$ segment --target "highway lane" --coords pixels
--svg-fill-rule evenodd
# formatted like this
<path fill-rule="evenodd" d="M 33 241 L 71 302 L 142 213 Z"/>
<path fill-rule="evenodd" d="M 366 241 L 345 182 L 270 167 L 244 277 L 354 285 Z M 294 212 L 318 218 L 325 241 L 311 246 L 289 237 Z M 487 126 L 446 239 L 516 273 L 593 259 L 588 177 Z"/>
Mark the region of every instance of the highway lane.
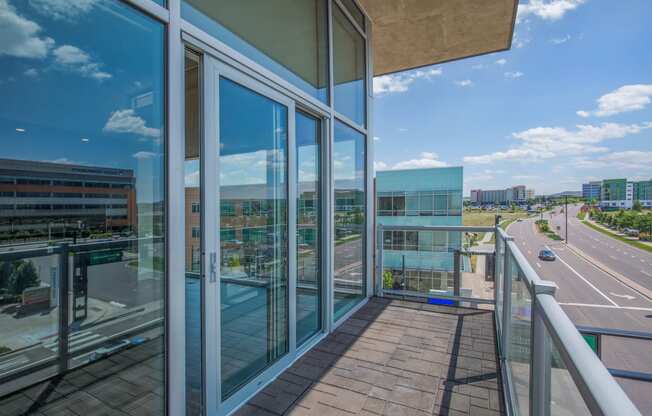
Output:
<path fill-rule="evenodd" d="M 508 233 L 513 236 L 518 247 L 542 279 L 555 282 L 558 286 L 556 298 L 572 321 L 579 326 L 588 326 L 652 332 L 652 301 L 595 266 L 566 247 L 563 242 L 556 242 L 537 232 L 534 223 L 534 219 L 528 219 L 521 222 L 515 222 L 508 229 Z M 603 345 L 603 360 L 608 367 L 636 371 L 652 373 L 652 343 L 647 342 L 623 340 L 619 338 L 605 337 Z M 650 383 L 619 379 L 621 385 L 643 414 L 652 414 L 652 398 L 649 394 Z M 538 251 L 548 246 L 557 254 L 557 260 L 545 262 L 538 259 Z"/>
<path fill-rule="evenodd" d="M 637 248 L 603 234 L 581 223 L 576 216 L 580 208 L 580 205 L 569 205 L 568 220 L 568 230 L 569 244 L 581 250 L 591 257 L 599 261 L 609 268 L 621 274 L 652 291 L 652 253 Z M 564 214 L 557 208 L 550 219 L 553 227 L 558 227 L 560 236 L 565 237 L 566 228 Z"/>

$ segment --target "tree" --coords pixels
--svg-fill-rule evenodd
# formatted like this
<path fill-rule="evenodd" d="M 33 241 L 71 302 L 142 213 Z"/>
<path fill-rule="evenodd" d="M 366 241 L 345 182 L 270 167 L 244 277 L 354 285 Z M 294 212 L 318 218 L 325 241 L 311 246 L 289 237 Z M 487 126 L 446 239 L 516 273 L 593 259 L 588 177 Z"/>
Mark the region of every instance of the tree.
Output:
<path fill-rule="evenodd" d="M 40 286 L 40 279 L 38 278 L 38 274 L 35 267 L 32 262 L 20 260 L 21 261 L 14 262 L 14 270 L 10 279 L 10 285 L 12 293 L 17 295 L 22 293 L 26 288 Z"/>
<path fill-rule="evenodd" d="M 383 273 L 383 284 L 384 288 L 388 289 L 392 289 L 393 287 L 393 277 L 391 271 L 387 270 L 386 269 Z"/>
<path fill-rule="evenodd" d="M 642 205 L 639 200 L 635 200 L 633 204 L 632 209 L 633 211 L 638 212 L 642 211 Z"/>

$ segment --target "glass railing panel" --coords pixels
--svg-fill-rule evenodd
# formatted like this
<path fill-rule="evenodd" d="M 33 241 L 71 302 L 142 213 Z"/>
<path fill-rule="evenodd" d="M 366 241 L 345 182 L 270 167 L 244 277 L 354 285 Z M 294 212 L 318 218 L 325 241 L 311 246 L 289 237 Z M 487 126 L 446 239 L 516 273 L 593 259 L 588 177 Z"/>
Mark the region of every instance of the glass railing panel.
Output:
<path fill-rule="evenodd" d="M 458 231 L 431 231 L 410 229 L 402 230 L 394 228 L 383 232 L 382 263 L 382 283 L 384 293 L 426 298 L 430 304 L 465 306 L 475 306 L 479 304 L 484 308 L 490 308 L 494 298 L 493 265 L 493 252 L 478 251 L 477 247 L 471 246 L 467 233 Z M 457 301 L 449 298 L 453 296 L 463 299 L 477 299 L 478 303 L 471 301 Z"/>
<path fill-rule="evenodd" d="M 551 356 L 550 385 L 550 414 L 558 416 L 575 416 L 592 415 L 584 401 L 580 392 L 562 358 L 554 339 L 550 339 Z M 546 337 L 550 338 L 549 332 L 545 328 Z"/>
<path fill-rule="evenodd" d="M 0 377 L 4 377 L 23 369 L 54 359 L 58 355 L 59 335 L 60 270 L 58 254 L 19 258 L 7 257 L 13 253 L 0 253 Z"/>
<path fill-rule="evenodd" d="M 513 406 L 518 411 L 518 415 L 529 415 L 530 370 L 532 337 L 531 329 L 532 323 L 532 297 L 525 282 L 525 278 L 517 262 L 510 252 L 508 259 L 508 270 L 507 275 L 511 280 L 512 287 L 511 296 L 511 306 L 509 347 L 507 353 L 507 364 L 512 386 L 512 396 L 515 402 Z"/>

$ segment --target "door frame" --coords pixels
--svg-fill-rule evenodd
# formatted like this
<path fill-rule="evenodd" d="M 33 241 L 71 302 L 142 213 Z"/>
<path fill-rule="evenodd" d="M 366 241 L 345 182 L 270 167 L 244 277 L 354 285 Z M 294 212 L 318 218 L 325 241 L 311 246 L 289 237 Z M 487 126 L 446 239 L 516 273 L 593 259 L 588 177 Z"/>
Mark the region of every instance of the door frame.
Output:
<path fill-rule="evenodd" d="M 207 54 L 204 54 L 203 89 L 204 104 L 202 170 L 202 196 L 203 227 L 202 234 L 204 251 L 205 289 L 203 293 L 204 335 L 203 339 L 204 363 L 204 395 L 206 414 L 220 416 L 229 414 L 276 377 L 297 358 L 296 337 L 296 211 L 297 207 L 295 122 L 296 106 L 294 100 L 246 74 Z M 220 172 L 219 157 L 220 138 L 219 133 L 219 78 L 225 78 L 239 85 L 285 106 L 287 110 L 288 136 L 287 141 L 286 170 L 287 220 L 288 234 L 287 291 L 288 301 L 287 305 L 288 351 L 281 357 L 223 401 L 221 397 L 221 353 L 220 262 L 220 193 L 219 176 Z M 315 341 L 301 345 L 301 351 L 306 351 L 306 344 L 314 345 Z"/>

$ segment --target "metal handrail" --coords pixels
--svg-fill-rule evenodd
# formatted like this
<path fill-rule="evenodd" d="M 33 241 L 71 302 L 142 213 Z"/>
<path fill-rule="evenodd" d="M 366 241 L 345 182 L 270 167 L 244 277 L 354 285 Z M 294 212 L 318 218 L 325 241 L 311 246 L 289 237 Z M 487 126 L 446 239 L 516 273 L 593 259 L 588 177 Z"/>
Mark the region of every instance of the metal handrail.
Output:
<path fill-rule="evenodd" d="M 387 231 L 437 231 L 444 232 L 442 231 L 457 232 L 495 232 L 495 227 L 479 226 L 456 226 L 452 225 L 432 226 L 410 226 L 388 225 L 378 224 L 377 229 Z"/>
<path fill-rule="evenodd" d="M 640 415 L 639 411 L 612 376 L 581 335 L 575 326 L 554 298 L 550 295 L 540 294 L 537 298 L 537 304 L 540 309 L 545 325 L 586 404 L 593 415 Z"/>

